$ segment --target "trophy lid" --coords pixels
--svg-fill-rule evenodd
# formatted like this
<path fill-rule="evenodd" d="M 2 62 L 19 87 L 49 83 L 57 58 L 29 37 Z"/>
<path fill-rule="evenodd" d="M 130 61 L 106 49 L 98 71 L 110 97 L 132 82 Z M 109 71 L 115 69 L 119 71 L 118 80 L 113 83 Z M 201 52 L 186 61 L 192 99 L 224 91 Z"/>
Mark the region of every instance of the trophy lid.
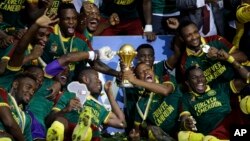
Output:
<path fill-rule="evenodd" d="M 137 53 L 133 47 L 132 45 L 128 44 L 124 44 L 124 46 L 123 44 L 118 52 L 118 55 L 124 54 L 128 54 L 133 55 L 131 54 L 135 55 L 137 54 Z"/>

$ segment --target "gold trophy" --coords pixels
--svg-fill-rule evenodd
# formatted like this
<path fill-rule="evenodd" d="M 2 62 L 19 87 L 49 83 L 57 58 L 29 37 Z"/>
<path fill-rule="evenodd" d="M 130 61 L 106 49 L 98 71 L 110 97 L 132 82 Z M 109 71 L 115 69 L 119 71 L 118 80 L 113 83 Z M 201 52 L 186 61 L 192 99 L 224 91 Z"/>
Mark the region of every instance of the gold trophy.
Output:
<path fill-rule="evenodd" d="M 120 49 L 117 54 L 119 55 L 117 56 L 119 56 L 126 67 L 125 66 L 125 70 L 129 70 L 130 68 L 131 63 L 135 57 L 137 53 L 133 47 L 132 45 L 128 44 L 124 44 Z M 120 85 L 122 87 L 133 87 L 133 85 L 127 80 L 125 80 L 123 79 Z"/>

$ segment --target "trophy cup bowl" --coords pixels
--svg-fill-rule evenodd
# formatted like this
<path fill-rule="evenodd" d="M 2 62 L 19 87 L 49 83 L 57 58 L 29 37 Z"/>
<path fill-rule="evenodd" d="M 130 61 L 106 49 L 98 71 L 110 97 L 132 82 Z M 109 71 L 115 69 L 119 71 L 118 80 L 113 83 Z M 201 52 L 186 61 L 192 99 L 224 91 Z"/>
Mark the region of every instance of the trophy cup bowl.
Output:
<path fill-rule="evenodd" d="M 119 56 L 126 67 L 123 69 L 128 70 L 130 69 L 130 66 L 133 60 L 137 54 L 136 50 L 134 49 L 132 45 L 128 44 L 124 44 L 119 50 L 117 54 L 119 55 L 117 56 Z M 123 79 L 120 85 L 122 87 L 133 87 L 133 83 L 132 85 L 128 80 L 125 80 Z"/>

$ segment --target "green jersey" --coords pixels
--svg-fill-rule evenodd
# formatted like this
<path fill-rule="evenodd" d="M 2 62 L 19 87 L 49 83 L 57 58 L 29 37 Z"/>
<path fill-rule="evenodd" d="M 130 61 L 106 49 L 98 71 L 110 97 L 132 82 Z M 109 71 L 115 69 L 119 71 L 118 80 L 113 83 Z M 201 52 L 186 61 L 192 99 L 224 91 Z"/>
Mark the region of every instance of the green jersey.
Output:
<path fill-rule="evenodd" d="M 1 107 L 6 106 L 4 107 L 9 107 L 13 117 L 19 126 L 25 137 L 25 140 L 30 141 L 32 140 L 31 133 L 31 120 L 30 116 L 23 111 L 17 104 L 15 99 L 9 94 L 5 93 L 1 93 L 0 98 L 0 105 Z M 2 122 L 0 120 L 0 130 L 2 131 L 6 131 L 6 129 Z"/>
<path fill-rule="evenodd" d="M 204 134 L 208 134 L 210 132 L 229 114 L 231 110 L 230 103 L 230 93 L 231 93 L 229 84 L 227 83 L 219 83 L 214 89 L 210 89 L 209 85 L 208 87 L 207 85 L 207 89 L 204 94 L 197 94 L 193 92 L 183 94 L 183 107 L 184 111 L 189 111 L 194 118 L 197 122 L 196 127 L 197 125 L 198 132 L 200 132 Z"/>
<path fill-rule="evenodd" d="M 172 93 L 167 96 L 162 96 L 158 94 L 156 94 L 152 92 L 141 92 L 143 93 L 140 97 L 136 105 L 137 110 L 135 118 L 135 122 L 137 122 L 141 123 L 143 119 L 143 115 L 146 114 L 146 108 L 149 103 L 149 109 L 148 114 L 145 120 L 146 123 L 155 125 L 162 128 L 165 132 L 169 133 L 171 132 L 172 133 L 174 128 L 176 125 L 179 114 L 179 108 L 180 100 L 182 95 L 178 87 L 176 87 L 173 93 Z M 150 99 L 150 94 L 153 94 L 151 101 Z"/>
<path fill-rule="evenodd" d="M 166 68 L 164 64 L 165 63 L 165 59 L 164 61 L 161 61 L 155 64 L 154 63 L 153 69 L 156 76 L 159 81 L 162 82 L 169 81 L 169 80 L 173 81 L 174 84 L 176 84 L 176 81 L 173 75 L 170 75 L 167 68 Z M 126 99 L 126 105 L 128 109 L 129 107 L 129 109 L 134 107 L 133 105 L 137 102 L 138 98 L 138 95 L 135 93 L 140 90 L 137 88 L 127 88 L 125 89 Z"/>
<path fill-rule="evenodd" d="M 109 111 L 100 103 L 93 97 L 89 95 L 87 98 L 86 102 L 84 104 L 84 108 L 90 108 L 92 111 L 93 116 L 92 121 L 93 124 L 97 126 L 98 126 L 104 123 L 104 125 L 107 121 L 110 111 Z"/>
<path fill-rule="evenodd" d="M 16 30 L 17 32 L 17 28 L 13 27 L 15 26 L 12 26 L 9 24 L 5 22 L 1 22 L 0 25 L 0 30 L 4 31 L 6 34 L 11 35 L 15 34 Z"/>
<path fill-rule="evenodd" d="M 45 78 L 43 82 L 41 87 L 37 90 L 32 98 L 29 103 L 27 109 L 33 113 L 36 118 L 39 122 L 40 123 L 45 127 L 45 122 L 44 124 L 45 118 L 48 114 L 49 114 L 53 107 L 54 103 L 54 102 L 47 99 L 46 96 L 50 95 L 51 93 L 51 91 L 46 90 L 53 85 L 52 84 L 55 82 L 53 80 L 46 78 Z"/>
<path fill-rule="evenodd" d="M 168 14 L 172 13 L 177 12 L 176 4 L 176 0 L 152 0 L 152 13 L 167 14 Z"/>
<path fill-rule="evenodd" d="M 138 93 L 141 89 L 137 87 L 133 87 L 135 88 L 125 88 L 125 101 L 126 115 L 125 113 L 127 120 L 128 128 L 132 128 L 134 125 L 135 116 L 136 110 L 136 102 L 137 102 L 139 97 Z M 159 62 L 154 64 L 153 69 L 157 79 L 161 82 L 163 82 L 171 80 L 174 83 L 172 84 L 176 84 L 176 80 L 175 80 L 174 76 L 170 75 L 167 68 L 165 66 L 165 60 Z"/>
<path fill-rule="evenodd" d="M 103 123 L 105 123 L 105 118 L 106 120 L 109 114 L 109 111 L 101 104 L 95 99 L 91 96 L 89 95 L 87 98 L 87 99 L 83 106 L 85 108 L 91 108 L 93 116 L 92 121 L 93 124 L 97 126 L 98 126 Z M 56 110 L 61 110 L 67 106 L 71 99 L 72 99 L 76 97 L 75 93 L 67 92 L 60 97 L 60 98 L 56 105 L 53 109 Z M 65 115 L 65 116 L 69 121 L 73 123 L 77 123 L 78 122 L 79 114 L 80 111 L 72 110 L 72 111 L 66 114 Z"/>
<path fill-rule="evenodd" d="M 163 83 L 166 81 L 170 81 L 174 83 L 175 84 L 176 84 L 176 80 L 174 76 L 169 73 L 169 68 L 166 67 L 166 60 L 161 61 L 159 62 L 154 64 L 153 67 L 154 72 L 157 77 L 158 80 Z"/>
<path fill-rule="evenodd" d="M 11 55 L 14 51 L 15 48 L 14 47 L 12 43 L 11 45 L 10 45 L 6 48 L 1 49 L 0 54 L 0 59 L 8 59 L 9 60 L 11 56 Z"/>
<path fill-rule="evenodd" d="M 6 89 L 8 91 L 10 90 L 12 83 L 16 74 L 21 71 L 21 68 L 19 68 L 11 67 L 7 65 L 7 67 L 4 73 L 5 74 L 0 75 L 0 87 L 2 87 Z"/>
<path fill-rule="evenodd" d="M 64 38 L 60 33 L 60 29 L 58 25 L 56 25 L 54 29 L 54 32 L 50 34 L 49 38 L 49 42 L 46 45 L 44 49 L 44 54 L 43 52 L 42 59 L 43 59 L 45 63 L 49 63 L 55 59 L 60 57 L 61 56 L 70 52 L 83 51 L 89 51 L 89 49 L 87 45 L 84 41 L 79 38 L 74 36 L 70 38 Z M 78 64 L 77 61 L 76 63 L 72 63 L 70 66 L 70 71 L 74 71 L 75 69 L 75 65 Z M 86 62 L 85 63 L 86 65 Z"/>
<path fill-rule="evenodd" d="M 26 0 L 4 0 L 0 2 L 0 12 L 2 13 L 4 21 L 12 26 L 19 27 L 24 27 L 24 26 L 20 19 L 21 19 L 20 12 L 24 7 L 23 5 Z"/>
<path fill-rule="evenodd" d="M 184 77 L 185 71 L 185 70 L 191 66 L 196 65 L 198 65 L 204 72 L 204 74 L 208 83 L 213 85 L 215 84 L 216 85 L 218 81 L 223 82 L 227 82 L 233 79 L 234 73 L 233 69 L 228 62 L 225 62 L 211 59 L 207 57 L 206 53 L 202 52 L 198 54 L 195 53 L 191 50 L 187 48 L 186 47 L 186 51 L 183 55 L 181 61 L 181 68 L 182 74 Z M 209 46 L 217 48 L 218 50 L 222 49 L 229 53 L 230 48 L 232 48 L 232 45 L 225 40 L 225 39 L 221 37 L 216 35 L 217 36 L 213 36 L 202 38 L 201 39 L 202 43 L 204 44 L 208 44 Z"/>

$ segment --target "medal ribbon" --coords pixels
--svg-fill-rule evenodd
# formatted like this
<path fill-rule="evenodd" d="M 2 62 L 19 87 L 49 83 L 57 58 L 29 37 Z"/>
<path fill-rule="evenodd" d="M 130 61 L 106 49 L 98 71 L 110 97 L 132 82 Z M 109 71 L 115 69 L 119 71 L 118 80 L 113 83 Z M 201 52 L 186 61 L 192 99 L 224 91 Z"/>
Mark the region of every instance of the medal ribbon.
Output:
<path fill-rule="evenodd" d="M 21 122 L 19 126 L 21 127 L 22 131 L 23 132 L 24 132 L 25 124 L 25 117 L 24 113 L 17 105 L 16 100 L 12 97 L 14 96 L 9 95 L 14 105 L 14 107 L 16 110 L 20 120 L 21 120 Z"/>
<path fill-rule="evenodd" d="M 139 106 L 138 103 L 141 98 L 141 95 L 137 103 L 136 104 L 137 109 L 140 116 L 143 120 L 144 121 L 145 121 L 148 115 L 149 109 L 150 106 L 153 98 L 154 94 L 152 91 L 149 95 L 150 95 L 149 100 L 148 100 L 144 114 L 143 115 L 142 111 Z"/>
<path fill-rule="evenodd" d="M 58 36 L 59 34 L 60 41 L 64 54 L 68 53 L 67 52 L 67 50 L 64 45 L 61 32 L 59 28 L 58 32 Z M 71 40 L 70 43 L 70 51 L 69 52 L 73 51 L 72 50 L 73 42 L 74 36 L 69 40 Z"/>

